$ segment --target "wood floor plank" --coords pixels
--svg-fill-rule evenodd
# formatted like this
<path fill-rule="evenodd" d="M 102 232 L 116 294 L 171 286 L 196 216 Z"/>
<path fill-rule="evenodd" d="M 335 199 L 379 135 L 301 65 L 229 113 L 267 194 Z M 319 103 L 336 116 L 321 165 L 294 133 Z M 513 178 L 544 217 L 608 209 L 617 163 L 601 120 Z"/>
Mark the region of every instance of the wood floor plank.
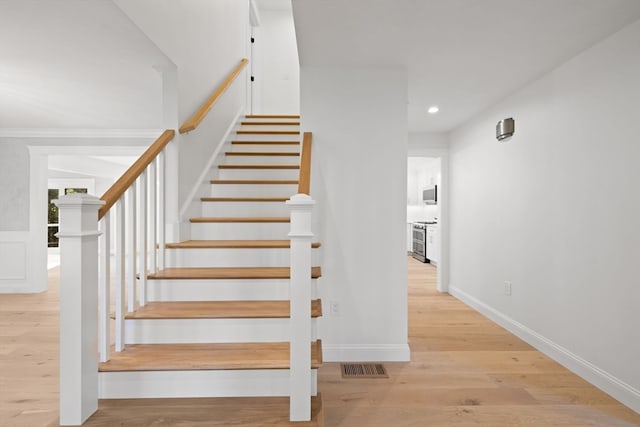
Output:
<path fill-rule="evenodd" d="M 126 315 L 126 319 L 205 319 L 238 318 L 288 318 L 290 314 L 290 301 L 286 300 L 262 301 L 190 301 L 168 302 L 150 302 L 133 312 Z M 320 299 L 311 301 L 311 317 L 319 317 L 323 314 Z"/>
<path fill-rule="evenodd" d="M 286 279 L 290 278 L 290 267 L 243 267 L 233 268 L 229 267 L 207 268 L 193 268 L 169 268 L 161 270 L 156 273 L 146 276 L 151 280 L 168 280 L 191 279 L 197 280 L 208 279 L 214 280 L 217 279 Z M 311 272 L 311 278 L 317 278 L 321 277 L 321 267 L 312 267 Z"/>
<path fill-rule="evenodd" d="M 99 372 L 151 371 L 195 370 L 227 370 L 250 369 L 289 369 L 289 342 L 269 342 L 267 343 L 218 343 L 160 344 L 143 344 L 127 345 L 122 352 L 113 352 L 109 361 L 99 364 Z M 312 368 L 319 368 L 322 363 L 319 341 L 313 341 L 311 345 Z"/>
<path fill-rule="evenodd" d="M 318 374 L 324 409 L 324 422 L 327 427 L 424 427 L 552 427 L 635 427 L 640 426 L 640 414 L 609 398 L 606 394 L 557 364 L 544 363 L 536 370 L 524 362 L 536 361 L 536 356 L 521 358 L 524 352 L 539 353 L 451 296 L 436 292 L 436 268 L 409 258 L 408 310 L 409 318 L 408 331 L 413 360 L 408 363 L 384 363 L 391 378 L 371 380 L 342 380 L 338 363 L 324 363 Z M 32 295 L 3 295 L 0 299 L 0 332 L 15 328 L 23 333 L 0 334 L 0 360 L 0 426 L 58 426 L 58 356 L 59 282 L 58 269 L 49 270 L 49 292 Z M 208 426 L 264 427 L 269 426 L 288 426 L 288 398 L 214 398 L 210 399 L 154 399 L 100 400 L 98 412 L 84 424 L 89 427 L 133 426 L 139 427 Z M 420 399 L 410 397 L 418 389 L 437 389 L 444 393 L 442 399 L 426 390 Z M 465 322 L 470 326 L 460 339 L 453 339 Z M 513 397 L 500 392 L 500 388 L 515 391 Z M 478 390 L 492 391 L 484 401 Z M 480 363 L 474 368 L 473 356 L 477 350 Z M 487 333 L 472 333 L 474 324 Z M 437 328 L 427 327 L 431 320 Z M 495 357 L 497 361 L 489 363 L 489 357 Z M 521 402 L 515 403 L 516 397 L 522 397 Z M 490 366 L 489 372 L 481 366 Z M 409 399 L 405 404 L 402 395 Z"/>
<path fill-rule="evenodd" d="M 267 249 L 272 248 L 290 248 L 290 240 L 190 240 L 177 243 L 170 243 L 166 245 L 167 248 L 176 249 L 212 248 L 227 248 L 256 249 L 263 248 Z M 318 242 L 312 243 L 312 248 L 318 248 L 322 245 Z"/>
<path fill-rule="evenodd" d="M 112 399 L 99 401 L 98 411 L 85 422 L 84 427 L 143 426 L 166 427 L 228 427 L 233 426 L 252 427 L 324 427 L 322 397 L 320 393 L 311 400 L 311 422 L 289 422 L 289 397 L 232 398 L 144 399 Z"/>

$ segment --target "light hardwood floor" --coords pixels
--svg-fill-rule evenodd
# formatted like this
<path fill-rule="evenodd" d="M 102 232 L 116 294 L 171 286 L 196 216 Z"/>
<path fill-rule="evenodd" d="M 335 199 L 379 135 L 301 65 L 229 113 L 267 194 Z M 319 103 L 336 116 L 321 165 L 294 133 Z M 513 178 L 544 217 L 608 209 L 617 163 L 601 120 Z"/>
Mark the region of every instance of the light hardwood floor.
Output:
<path fill-rule="evenodd" d="M 386 363 L 390 379 L 341 380 L 338 363 L 326 363 L 319 373 L 319 389 L 323 395 L 325 426 L 330 427 L 393 427 L 484 426 L 493 427 L 532 426 L 600 426 L 605 427 L 640 426 L 640 415 L 625 407 L 452 297 L 435 292 L 435 268 L 409 258 L 409 329 L 412 358 L 411 363 Z M 56 426 L 58 418 L 58 360 L 57 269 L 50 276 L 50 292 L 37 295 L 0 295 L 0 426 Z M 86 425 L 91 426 L 287 426 L 287 399 L 155 399 L 150 400 L 101 401 L 99 411 Z"/>

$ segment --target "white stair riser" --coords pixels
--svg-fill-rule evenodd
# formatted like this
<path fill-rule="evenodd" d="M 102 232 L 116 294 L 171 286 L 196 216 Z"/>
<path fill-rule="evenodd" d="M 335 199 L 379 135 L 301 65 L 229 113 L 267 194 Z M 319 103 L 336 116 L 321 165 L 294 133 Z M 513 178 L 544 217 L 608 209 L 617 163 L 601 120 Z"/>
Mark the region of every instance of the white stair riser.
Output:
<path fill-rule="evenodd" d="M 279 370 L 232 370 L 164 371 L 116 372 L 100 372 L 98 381 L 99 393 L 99 398 L 104 399 L 131 398 L 230 397 L 288 396 L 290 387 L 290 374 L 288 368 Z M 312 370 L 311 395 L 317 395 L 317 370 Z"/>
<path fill-rule="evenodd" d="M 252 144 L 248 145 L 244 144 L 232 144 L 231 151 L 238 152 L 300 152 L 300 145 L 280 144 Z"/>
<path fill-rule="evenodd" d="M 219 343 L 274 342 L 285 342 L 290 340 L 290 319 L 286 318 L 272 319 L 190 319 L 126 320 L 126 335 L 125 340 L 126 344 L 199 343 Z M 316 340 L 317 320 L 312 318 L 312 340 Z"/>
<path fill-rule="evenodd" d="M 290 248 L 231 249 L 223 248 L 203 248 L 201 249 L 171 249 L 167 250 L 167 266 L 172 267 L 285 267 L 290 265 Z M 320 249 L 312 249 L 312 265 L 320 265 Z"/>
<path fill-rule="evenodd" d="M 290 215 L 288 207 L 283 200 L 275 202 L 202 202 L 202 216 L 206 217 L 247 216 L 271 216 L 282 217 Z"/>
<path fill-rule="evenodd" d="M 187 279 L 183 280 L 148 280 L 147 285 L 147 293 L 148 301 L 198 301 L 202 300 L 219 301 L 260 300 L 278 300 L 289 299 L 289 289 L 290 283 L 289 279 L 228 279 L 204 280 Z M 317 298 L 317 280 L 313 279 L 311 283 L 311 299 Z"/>
<path fill-rule="evenodd" d="M 224 164 L 300 164 L 300 156 L 294 156 L 290 155 L 282 156 L 262 156 L 254 155 L 248 156 L 244 155 L 240 156 L 229 155 L 225 155 Z"/>
<path fill-rule="evenodd" d="M 234 134 L 231 138 L 232 141 L 301 141 L 301 135 L 292 134 L 273 134 L 275 135 L 267 134 Z"/>
<path fill-rule="evenodd" d="M 268 240 L 279 239 L 286 239 L 290 229 L 290 223 L 191 223 L 191 238 L 194 240 L 225 240 L 229 239 L 236 240 L 243 240 L 247 239 L 251 240 L 270 239 Z"/>
<path fill-rule="evenodd" d="M 219 179 L 258 179 L 262 180 L 281 179 L 297 180 L 299 176 L 299 169 L 219 169 Z M 295 164 L 295 162 L 284 162 L 281 164 Z"/>
<path fill-rule="evenodd" d="M 261 197 L 265 196 L 274 197 L 290 197 L 296 194 L 298 189 L 298 184 L 211 184 L 211 197 Z"/>

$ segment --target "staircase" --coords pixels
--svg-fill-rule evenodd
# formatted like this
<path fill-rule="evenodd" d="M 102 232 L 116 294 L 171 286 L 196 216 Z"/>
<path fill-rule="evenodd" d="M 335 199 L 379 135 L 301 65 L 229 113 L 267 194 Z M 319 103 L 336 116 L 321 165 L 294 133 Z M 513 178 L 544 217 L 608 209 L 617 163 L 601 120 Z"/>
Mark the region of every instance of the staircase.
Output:
<path fill-rule="evenodd" d="M 290 296 L 296 289 L 291 289 L 290 214 L 286 201 L 298 191 L 301 150 L 299 116 L 246 116 L 242 121 L 221 162 L 216 162 L 212 175 L 210 194 L 200 199 L 200 215 L 189 219 L 191 240 L 166 244 L 165 267 L 146 275 L 146 280 L 139 280 L 136 292 L 143 295 L 143 304 L 124 316 L 123 351 L 109 351 L 109 358 L 98 365 L 98 398 L 239 397 L 291 396 L 295 389 L 290 351 L 293 331 L 297 326 L 291 319 Z M 310 386 L 315 408 L 322 407 L 317 392 L 317 369 L 322 365 L 322 345 L 317 336 L 316 319 L 322 315 L 321 301 L 317 297 L 317 279 L 321 277 L 318 251 L 321 244 L 313 242 L 311 246 L 312 266 L 308 273 L 312 287 L 308 292 L 311 317 L 311 340 L 308 344 L 311 371 Z M 322 425 L 322 414 L 315 410 L 310 425 Z M 290 409 L 282 407 L 283 415 Z"/>

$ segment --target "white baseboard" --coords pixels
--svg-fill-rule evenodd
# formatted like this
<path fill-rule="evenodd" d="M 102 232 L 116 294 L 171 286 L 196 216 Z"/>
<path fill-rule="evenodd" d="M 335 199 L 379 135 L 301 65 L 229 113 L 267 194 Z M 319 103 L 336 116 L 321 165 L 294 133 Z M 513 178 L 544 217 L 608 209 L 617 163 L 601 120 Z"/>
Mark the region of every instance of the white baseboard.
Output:
<path fill-rule="evenodd" d="M 449 286 L 449 293 L 453 296 L 471 307 L 520 338 L 560 364 L 627 406 L 636 412 L 640 413 L 640 390 L 635 388 L 563 347 L 491 307 L 469 294 L 454 286 Z"/>
<path fill-rule="evenodd" d="M 323 360 L 326 362 L 406 362 L 410 361 L 410 350 L 408 344 L 338 344 L 334 345 L 323 342 Z"/>

